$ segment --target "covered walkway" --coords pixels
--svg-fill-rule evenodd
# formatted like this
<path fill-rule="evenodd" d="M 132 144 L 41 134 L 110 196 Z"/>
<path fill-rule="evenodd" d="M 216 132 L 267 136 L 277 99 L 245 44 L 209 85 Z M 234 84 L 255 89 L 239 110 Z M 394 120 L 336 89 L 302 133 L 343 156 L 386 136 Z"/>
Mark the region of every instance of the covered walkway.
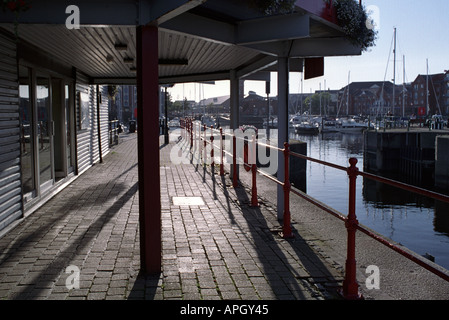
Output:
<path fill-rule="evenodd" d="M 137 135 L 129 135 L 105 157 L 103 163 L 95 165 L 41 208 L 9 230 L 0 240 L 0 299 L 164 299 L 206 300 L 237 299 L 289 299 L 316 300 L 332 298 L 335 287 L 341 285 L 342 274 L 302 237 L 307 235 L 299 235 L 295 241 L 285 241 L 277 235 L 279 225 L 273 203 L 265 202 L 257 209 L 249 207 L 248 191 L 243 188 L 232 189 L 228 178 L 212 177 L 202 166 L 186 165 L 175 165 L 170 161 L 169 152 L 174 142 L 160 147 L 161 160 L 162 256 L 162 273 L 151 276 L 140 275 L 137 166 Z M 79 269 L 79 288 L 74 280 L 75 273 L 66 268 L 73 266 Z M 200 197 L 201 203 L 176 202 L 186 200 L 196 200 L 189 197 Z"/>
<path fill-rule="evenodd" d="M 11 152 L 7 154 L 5 166 L 18 170 L 17 163 L 24 169 L 16 127 L 21 121 L 19 115 L 19 88 L 14 79 L 31 80 L 29 87 L 32 91 L 39 83 L 35 79 L 39 73 L 32 68 L 41 68 L 56 74 L 67 82 L 67 94 L 73 129 L 76 135 L 70 135 L 72 149 L 74 174 L 78 174 L 94 163 L 94 152 L 102 156 L 101 137 L 106 132 L 101 123 L 101 112 L 105 121 L 107 114 L 104 110 L 108 97 L 99 96 L 100 85 L 137 84 L 138 165 L 139 217 L 141 270 L 149 274 L 161 271 L 162 240 L 161 235 L 161 184 L 159 177 L 158 139 L 159 93 L 161 85 L 190 82 L 230 80 L 230 128 L 235 129 L 241 125 L 239 117 L 239 81 L 247 79 L 270 80 L 270 72 L 278 72 L 278 114 L 280 143 L 287 140 L 289 72 L 305 72 L 305 79 L 323 74 L 324 56 L 361 55 L 361 47 L 352 43 L 337 22 L 337 9 L 331 2 L 308 0 L 290 2 L 290 8 L 285 12 L 279 9 L 271 10 L 254 0 L 207 0 L 140 1 L 120 0 L 108 2 L 80 0 L 70 4 L 65 1 L 36 0 L 28 11 L 15 6 L 0 13 L 1 32 L 7 34 L 9 50 L 5 61 L 16 65 L 6 67 L 7 87 L 2 95 L 12 111 L 5 114 L 6 123 L 15 133 L 11 138 Z M 33 189 L 24 197 L 21 188 L 20 174 L 13 175 L 6 180 L 14 180 L 14 193 L 7 194 L 9 201 L 4 215 L 14 214 L 11 219 L 27 215 L 30 209 L 23 206 L 30 197 L 39 205 L 45 201 L 40 197 L 48 177 L 38 176 L 38 165 L 45 162 L 33 152 Z M 37 123 L 32 121 L 32 140 L 37 151 Z M 31 69 L 31 77 L 16 72 L 24 67 Z M 278 212 L 282 212 L 282 194 L 278 188 Z M 62 143 L 56 160 L 61 160 L 65 145 Z M 60 117 L 55 114 L 46 119 L 49 124 Z M 280 162 L 277 173 L 280 178 L 285 170 Z M 62 99 L 57 99 L 55 90 L 49 90 L 55 93 L 54 100 L 62 105 Z M 32 103 L 33 112 L 37 112 L 37 100 Z M 53 109 L 53 101 L 48 101 L 49 110 Z M 51 137 L 49 155 L 54 148 Z M 55 172 L 48 183 L 53 186 Z"/>
<path fill-rule="evenodd" d="M 78 177 L 75 181 L 27 218 L 20 220 L 0 234 L 0 300 L 39 300 L 43 299 L 66 300 L 183 300 L 187 303 L 192 301 L 217 300 L 325 300 L 341 299 L 336 290 L 341 288 L 344 274 L 346 231 L 344 225 L 332 216 L 298 197 L 291 198 L 294 240 L 284 240 L 278 234 L 282 227 L 277 219 L 275 187 L 261 177 L 259 183 L 259 208 L 250 207 L 249 176 L 241 175 L 242 187 L 234 188 L 227 172 L 224 178 L 210 174 L 210 166 L 187 164 L 174 164 L 170 159 L 170 152 L 175 144 L 189 149 L 189 144 L 172 136 L 170 145 L 164 145 L 162 136 L 160 140 L 160 155 L 162 238 L 162 271 L 153 275 L 143 275 L 140 264 L 138 168 L 137 163 L 137 138 L 135 134 L 121 136 L 121 143 L 113 148 L 100 164 L 94 166 Z M 364 299 L 425 300 L 448 300 L 449 283 L 363 234 L 358 234 L 356 259 L 358 263 L 357 279 Z M 374 263 L 381 269 L 380 290 L 366 290 L 366 266 Z"/>

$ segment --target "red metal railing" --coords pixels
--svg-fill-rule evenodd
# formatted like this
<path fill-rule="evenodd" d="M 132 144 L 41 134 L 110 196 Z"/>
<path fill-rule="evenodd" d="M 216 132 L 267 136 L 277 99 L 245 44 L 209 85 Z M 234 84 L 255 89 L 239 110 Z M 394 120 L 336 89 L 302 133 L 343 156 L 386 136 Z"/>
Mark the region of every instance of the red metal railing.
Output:
<path fill-rule="evenodd" d="M 283 187 L 284 195 L 283 232 L 283 238 L 292 238 L 289 196 L 291 192 L 345 222 L 345 226 L 347 230 L 347 254 L 345 268 L 345 277 L 343 283 L 342 294 L 345 299 L 359 299 L 361 296 L 356 278 L 356 259 L 355 255 L 356 239 L 356 230 L 360 231 L 445 280 L 449 282 L 449 275 L 436 268 L 362 226 L 358 222 L 356 214 L 356 178 L 360 176 L 380 182 L 405 190 L 441 201 L 449 203 L 449 196 L 438 193 L 372 174 L 359 171 L 356 158 L 349 158 L 349 168 L 310 157 L 290 151 L 289 144 L 285 142 L 283 149 L 263 143 L 257 142 L 253 135 L 251 151 L 255 153 L 256 145 L 266 147 L 284 154 L 284 181 L 280 181 L 276 178 L 258 169 L 254 155 L 244 166 L 250 166 L 252 175 L 252 195 L 251 206 L 258 206 L 257 195 L 256 174 L 258 173 Z M 347 172 L 349 180 L 349 198 L 348 215 L 344 216 L 332 208 L 326 206 L 304 193 L 291 188 L 289 177 L 289 160 L 290 156 L 296 157 Z M 214 159 L 214 143 L 213 132 L 219 132 L 220 138 L 220 175 L 224 175 L 224 161 L 223 156 L 225 152 L 233 158 L 232 164 L 236 169 L 237 163 L 236 140 L 242 138 L 230 133 L 223 133 L 222 129 L 216 131 L 211 127 L 210 143 L 206 138 L 206 128 L 204 125 L 204 137 L 199 136 L 199 146 L 204 140 L 204 152 L 208 142 L 211 146 L 210 157 Z M 190 145 L 192 146 L 196 128 L 191 118 L 181 124 L 186 129 L 183 137 L 187 140 L 190 136 Z M 224 135 L 232 138 L 232 153 L 225 150 L 223 142 Z M 232 178 L 234 187 L 238 187 L 238 176 L 234 168 Z M 206 151 L 202 160 L 206 161 Z M 216 166 L 212 159 L 212 167 Z"/>

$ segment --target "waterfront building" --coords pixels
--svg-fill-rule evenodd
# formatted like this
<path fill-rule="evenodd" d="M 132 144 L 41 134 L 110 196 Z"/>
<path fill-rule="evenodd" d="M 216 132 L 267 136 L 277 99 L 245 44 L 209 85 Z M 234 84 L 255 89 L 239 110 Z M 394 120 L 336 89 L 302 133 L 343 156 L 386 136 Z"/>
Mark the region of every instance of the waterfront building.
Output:
<path fill-rule="evenodd" d="M 436 74 L 419 74 L 412 83 L 413 91 L 413 101 L 417 114 L 424 115 L 444 114 L 447 115 L 447 98 L 445 101 L 445 95 L 448 91 L 448 78 L 447 73 L 440 73 Z"/>
<path fill-rule="evenodd" d="M 395 94 L 395 103 L 393 108 L 393 83 L 389 81 L 369 81 L 365 82 L 353 82 L 339 90 L 338 104 L 340 110 L 339 114 L 380 116 L 390 113 L 397 116 L 401 116 L 403 108 L 406 115 L 411 115 L 414 111 L 413 109 L 411 84 L 403 84 L 394 86 Z"/>

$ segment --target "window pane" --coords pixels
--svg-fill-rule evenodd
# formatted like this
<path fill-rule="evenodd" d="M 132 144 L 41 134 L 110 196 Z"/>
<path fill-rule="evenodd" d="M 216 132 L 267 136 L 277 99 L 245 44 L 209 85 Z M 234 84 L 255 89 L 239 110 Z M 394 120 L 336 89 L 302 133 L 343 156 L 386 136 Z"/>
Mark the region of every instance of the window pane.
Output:
<path fill-rule="evenodd" d="M 36 90 L 37 100 L 37 113 L 38 117 L 37 121 L 38 131 L 39 165 L 40 177 L 40 185 L 52 179 L 51 158 L 51 150 L 50 119 L 51 121 L 50 114 L 49 87 L 49 79 L 38 75 L 36 80 L 37 82 Z"/>
<path fill-rule="evenodd" d="M 33 119 L 30 95 L 30 87 L 31 83 L 30 78 L 29 69 L 20 65 L 19 70 L 20 83 L 19 90 L 19 103 L 20 125 L 21 156 L 21 173 L 23 192 L 25 194 L 31 192 L 35 189 L 34 184 L 34 168 L 33 145 Z"/>

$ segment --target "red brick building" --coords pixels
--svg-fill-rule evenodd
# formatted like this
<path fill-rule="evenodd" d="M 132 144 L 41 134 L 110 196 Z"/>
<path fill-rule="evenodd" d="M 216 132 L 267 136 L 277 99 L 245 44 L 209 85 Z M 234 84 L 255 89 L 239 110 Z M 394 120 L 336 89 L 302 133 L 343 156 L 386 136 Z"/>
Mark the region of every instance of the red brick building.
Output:
<path fill-rule="evenodd" d="M 417 115 L 419 112 L 419 108 L 426 111 L 426 115 L 441 114 L 447 114 L 447 99 L 445 102 L 445 98 L 447 94 L 447 79 L 446 77 L 447 73 L 438 73 L 440 74 L 424 75 L 418 75 L 412 84 L 413 90 L 413 102 Z M 426 96 L 426 92 L 428 92 L 428 96 Z"/>
<path fill-rule="evenodd" d="M 353 82 L 340 90 L 338 100 L 338 106 L 339 114 L 360 115 L 383 115 L 390 112 L 396 115 L 402 115 L 404 108 L 404 115 L 410 115 L 416 111 L 413 109 L 412 92 L 412 86 L 409 84 L 394 86 L 392 82 L 386 81 L 373 81 L 369 82 Z M 393 86 L 395 91 L 394 96 L 395 103 L 393 109 Z"/>

